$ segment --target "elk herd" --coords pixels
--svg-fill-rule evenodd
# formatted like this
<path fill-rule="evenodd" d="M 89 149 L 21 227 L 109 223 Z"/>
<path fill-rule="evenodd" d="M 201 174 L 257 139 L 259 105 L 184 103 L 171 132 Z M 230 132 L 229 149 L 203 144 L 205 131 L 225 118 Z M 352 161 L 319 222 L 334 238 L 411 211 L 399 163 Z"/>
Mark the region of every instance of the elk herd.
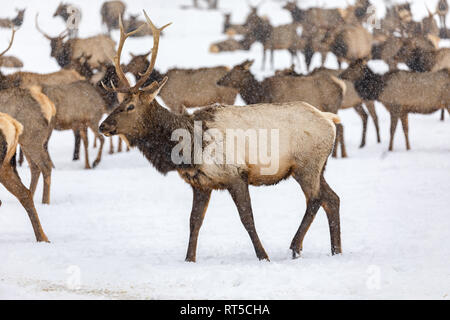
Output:
<path fill-rule="evenodd" d="M 83 141 L 86 169 L 99 165 L 106 136 L 110 141 L 110 153 L 114 152 L 112 136 L 119 135 L 119 152 L 124 140 L 128 146 L 137 147 L 160 173 L 175 171 L 193 188 L 193 203 L 190 221 L 190 235 L 186 261 L 195 261 L 198 235 L 213 190 L 228 190 L 235 204 L 241 220 L 251 239 L 258 259 L 269 260 L 255 229 L 248 186 L 272 185 L 291 176 L 298 182 L 306 198 L 307 206 L 305 214 L 290 246 L 294 258 L 301 254 L 303 239 L 319 208 L 323 206 L 329 222 L 332 254 L 341 253 L 339 210 L 339 198 L 324 179 L 324 171 L 329 155 L 347 157 L 344 139 L 344 127 L 336 113 L 341 109 L 354 108 L 362 121 L 363 126 L 360 148 L 365 146 L 369 114 L 375 125 L 377 141 L 382 141 L 374 101 L 382 103 L 390 113 L 391 121 L 389 150 L 393 150 L 393 141 L 397 122 L 401 121 L 406 141 L 406 148 L 410 150 L 408 113 L 428 114 L 440 110 L 450 112 L 450 48 L 439 48 L 439 39 L 449 37 L 445 20 L 448 10 L 447 0 L 440 0 L 435 12 L 430 11 L 422 21 L 414 21 L 409 3 L 387 7 L 386 16 L 374 26 L 369 24 L 373 8 L 369 0 L 357 0 L 343 9 L 301 8 L 301 1 L 285 1 L 281 6 L 293 17 L 290 24 L 273 26 L 268 18 L 259 15 L 258 10 L 264 1 L 257 5 L 250 5 L 248 16 L 242 24 L 234 23 L 230 14 L 224 14 L 223 31 L 229 39 L 212 44 L 209 51 L 214 54 L 240 50 L 248 51 L 254 43 L 259 43 L 263 50 L 262 69 L 266 67 L 266 52 L 270 52 L 270 65 L 274 68 L 274 51 L 287 50 L 291 56 L 292 67 L 260 80 L 251 71 L 254 60 L 247 60 L 232 67 L 222 66 L 194 69 L 175 68 L 162 72 L 155 68 L 159 45 L 163 30 L 171 24 L 157 28 L 144 11 L 145 20 L 138 20 L 138 15 L 126 14 L 126 5 L 121 1 L 106 1 L 101 8 L 101 19 L 107 33 L 87 38 L 78 38 L 78 29 L 69 28 L 54 37 L 41 29 L 38 15 L 35 16 L 35 27 L 49 42 L 51 54 L 61 69 L 53 73 L 16 72 L 8 75 L 0 74 L 0 182 L 18 199 L 29 215 L 37 241 L 48 241 L 39 221 L 33 199 L 41 172 L 43 177 L 43 203 L 50 204 L 51 175 L 54 167 L 48 148 L 53 130 L 72 130 L 75 137 L 73 160 L 78 160 L 80 145 Z M 261 174 L 262 163 L 250 163 L 243 153 L 244 163 L 174 163 L 171 152 L 177 143 L 172 140 L 172 132 L 181 128 L 194 135 L 197 121 L 202 121 L 204 130 L 215 129 L 226 138 L 228 128 L 279 130 L 279 166 L 275 173 L 268 175 Z M 0 67 L 20 68 L 24 64 L 16 57 L 4 55 L 11 47 L 24 18 L 25 10 L 19 10 L 16 17 L 0 19 L 0 27 L 12 29 L 8 47 L 0 54 Z M 142 55 L 132 55 L 129 64 L 121 63 L 123 47 L 128 37 L 153 36 L 153 49 Z M 26 159 L 31 172 L 30 188 L 24 187 L 16 169 L 16 151 L 20 146 L 19 165 Z M 88 128 L 93 132 L 98 148 L 97 157 L 91 166 L 88 155 Z M 382 59 L 389 67 L 389 72 L 382 74 L 375 73 L 367 63 L 372 59 Z M 62 2 L 53 14 L 67 22 L 74 7 Z M 339 69 L 328 69 L 323 66 L 329 52 L 338 60 Z M 312 59 L 317 52 L 322 56 L 322 66 L 310 71 Z M 109 33 L 119 28 L 120 38 L 117 48 Z M 306 63 L 305 74 L 296 72 L 295 63 L 301 66 L 301 55 Z M 233 106 L 238 93 L 247 105 L 242 107 Z M 219 5 L 217 1 L 206 1 L 209 9 L 215 10 Z M 131 73 L 137 81 L 132 87 L 125 73 Z M 399 63 L 404 63 L 410 70 L 398 70 Z M 168 108 L 162 107 L 156 99 L 157 95 Z M 199 8 L 199 2 L 195 0 L 192 9 Z M 191 113 L 188 108 L 199 108 Z"/>

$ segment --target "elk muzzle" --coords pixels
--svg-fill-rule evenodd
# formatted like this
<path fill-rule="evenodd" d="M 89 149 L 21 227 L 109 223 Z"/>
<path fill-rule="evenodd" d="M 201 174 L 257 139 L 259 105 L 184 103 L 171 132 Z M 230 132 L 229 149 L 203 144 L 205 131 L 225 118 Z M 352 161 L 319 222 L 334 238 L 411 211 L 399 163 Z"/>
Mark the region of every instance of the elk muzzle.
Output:
<path fill-rule="evenodd" d="M 108 137 L 117 134 L 116 122 L 115 120 L 111 120 L 105 119 L 107 120 L 103 121 L 99 127 L 99 132 Z"/>

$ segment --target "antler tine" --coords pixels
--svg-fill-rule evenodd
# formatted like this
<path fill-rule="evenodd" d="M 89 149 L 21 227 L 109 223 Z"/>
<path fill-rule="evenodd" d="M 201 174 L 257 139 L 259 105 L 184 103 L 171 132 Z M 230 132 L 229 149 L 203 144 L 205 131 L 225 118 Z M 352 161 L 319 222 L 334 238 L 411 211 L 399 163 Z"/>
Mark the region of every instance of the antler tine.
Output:
<path fill-rule="evenodd" d="M 35 24 L 36 28 L 43 36 L 49 40 L 52 40 L 52 37 L 51 37 L 40 29 L 38 22 L 38 17 L 39 13 L 36 13 L 35 20 Z"/>
<path fill-rule="evenodd" d="M 8 46 L 4 51 L 0 53 L 0 57 L 4 55 L 11 47 L 14 40 L 16 30 L 14 29 L 14 25 L 12 25 L 12 34 L 9 45 Z"/>
<path fill-rule="evenodd" d="M 153 23 L 144 10 L 144 14 L 148 24 L 152 30 L 153 38 L 153 42 L 154 42 L 152 50 L 151 49 L 152 55 L 151 60 L 149 65 L 147 69 L 133 88 L 134 90 L 138 90 L 147 80 L 154 68 L 156 61 L 159 45 L 160 36 L 162 31 L 167 27 L 173 23 L 169 23 L 160 28 L 157 28 Z"/>

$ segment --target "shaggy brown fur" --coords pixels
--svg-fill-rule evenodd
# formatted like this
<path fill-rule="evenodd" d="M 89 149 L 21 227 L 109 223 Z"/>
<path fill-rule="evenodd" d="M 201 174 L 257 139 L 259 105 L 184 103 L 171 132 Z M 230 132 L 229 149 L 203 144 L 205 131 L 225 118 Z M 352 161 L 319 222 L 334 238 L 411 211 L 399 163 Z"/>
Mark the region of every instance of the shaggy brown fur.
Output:
<path fill-rule="evenodd" d="M 109 33 L 114 29 L 118 29 L 119 27 L 118 21 L 119 17 L 124 18 L 123 16 L 126 8 L 126 5 L 121 1 L 105 1 L 102 6 L 100 13 L 102 17 L 102 24 L 105 24 Z"/>
<path fill-rule="evenodd" d="M 340 108 L 345 91 L 343 87 L 329 76 L 301 76 L 297 77 L 281 76 L 268 77 L 260 83 L 249 70 L 254 61 L 246 61 L 235 67 L 218 81 L 218 85 L 234 88 L 239 90 L 241 96 L 247 104 L 304 101 L 320 109 L 320 110 L 337 114 L 339 108 Z M 342 124 L 337 124 L 337 140 L 341 145 L 342 156 L 347 157 L 345 146 L 343 139 L 343 128 Z"/>
<path fill-rule="evenodd" d="M 98 124 L 106 110 L 106 106 L 102 98 L 95 88 L 88 81 L 78 81 L 73 83 L 54 86 L 47 86 L 43 87 L 43 93 L 54 103 L 56 108 L 55 125 L 55 130 L 68 130 L 79 131 L 85 147 L 85 169 L 91 169 L 88 156 L 88 148 L 87 129 L 90 128 L 93 132 L 96 138 L 100 139 L 100 145 L 97 157 L 93 164 L 93 168 L 97 166 L 101 160 L 102 151 L 104 142 L 104 138 L 98 133 Z"/>
<path fill-rule="evenodd" d="M 100 126 L 100 131 L 107 136 L 120 134 L 133 146 L 137 146 L 150 162 L 162 173 L 176 170 L 184 180 L 193 187 L 193 208 L 191 213 L 190 236 L 186 261 L 195 262 L 198 235 L 212 190 L 217 189 L 227 189 L 235 202 L 242 222 L 252 241 L 258 259 L 269 259 L 259 239 L 254 224 L 248 185 L 263 185 L 274 184 L 291 175 L 299 182 L 307 200 L 307 210 L 299 228 L 291 243 L 293 258 L 300 254 L 304 237 L 321 205 L 327 213 L 330 229 L 332 254 L 341 253 L 339 210 L 339 198 L 326 183 L 323 174 L 326 161 L 332 149 L 335 136 L 334 123 L 340 122 L 336 115 L 321 112 L 307 103 L 299 102 L 274 105 L 264 104 L 254 106 L 238 107 L 232 106 L 202 109 L 191 115 L 186 114 L 178 115 L 172 113 L 160 106 L 155 99 L 167 81 L 167 77 L 146 87 L 141 87 L 153 70 L 156 60 L 160 32 L 167 26 L 157 29 L 145 13 L 147 21 L 154 34 L 154 45 L 151 62 L 149 67 L 135 86 L 130 86 L 120 66 L 120 49 L 115 59 L 115 67 L 121 81 L 121 87 L 116 90 L 125 94 L 125 99 L 107 118 Z M 282 161 L 274 174 L 265 175 L 260 173 L 261 163 L 250 165 L 247 160 L 244 164 L 223 164 L 216 162 L 209 164 L 192 164 L 188 162 L 175 163 L 172 154 L 175 142 L 171 139 L 175 129 L 184 128 L 192 137 L 195 120 L 205 121 L 205 128 L 215 128 L 225 134 L 227 127 L 245 130 L 249 128 L 277 128 L 281 133 L 280 149 Z M 121 27 L 120 48 L 128 36 Z M 245 150 L 236 149 L 240 155 L 245 155 Z M 280 118 L 274 119 L 275 113 Z"/>

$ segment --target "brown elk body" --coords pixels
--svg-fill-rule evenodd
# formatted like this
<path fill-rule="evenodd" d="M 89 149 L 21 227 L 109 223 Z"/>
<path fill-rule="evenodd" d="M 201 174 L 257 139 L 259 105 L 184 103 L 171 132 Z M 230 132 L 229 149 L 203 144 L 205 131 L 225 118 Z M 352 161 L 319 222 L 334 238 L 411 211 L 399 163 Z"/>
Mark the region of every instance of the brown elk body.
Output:
<path fill-rule="evenodd" d="M 4 77 L 0 81 L 0 111 L 7 114 L 18 121 L 23 125 L 23 133 L 20 135 L 19 142 L 24 153 L 30 165 L 31 174 L 30 193 L 34 195 L 41 172 L 44 180 L 42 203 L 50 204 L 50 196 L 51 174 L 53 165 L 47 149 L 47 143 L 52 131 L 52 124 L 55 113 L 55 108 L 52 102 L 41 92 L 41 87 L 35 86 L 29 90 L 15 87 L 11 87 L 11 82 Z M 14 39 L 15 30 L 13 29 L 11 41 L 7 49 L 0 54 L 0 58 L 10 49 Z"/>
<path fill-rule="evenodd" d="M 162 89 L 159 96 L 170 109 L 175 112 L 181 113 L 184 107 L 191 108 L 210 105 L 216 103 L 231 105 L 235 102 L 238 90 L 217 85 L 217 83 L 230 69 L 226 67 L 221 66 L 217 67 L 194 69 L 169 69 L 164 75 L 154 71 L 150 76 L 148 80 L 153 81 L 161 81 L 165 75 L 168 77 L 168 81 Z M 139 74 L 147 69 L 149 64 L 147 58 L 148 54 L 147 55 L 134 56 L 130 62 L 124 69 L 125 72 L 132 72 L 138 81 L 140 77 Z"/>
<path fill-rule="evenodd" d="M 118 29 L 119 25 L 118 26 L 118 21 L 119 17 L 123 19 L 123 16 L 125 12 L 126 6 L 122 1 L 107 1 L 102 4 L 100 15 L 101 13 L 102 20 L 102 24 L 105 24 L 109 33 L 114 29 Z"/>
<path fill-rule="evenodd" d="M 250 200 L 249 185 L 271 185 L 291 176 L 299 182 L 307 200 L 307 207 L 305 215 L 290 247 L 295 258 L 301 252 L 303 239 L 320 206 L 324 208 L 328 217 L 330 228 L 332 254 L 341 253 L 339 213 L 339 198 L 327 184 L 323 175 L 325 164 L 332 149 L 335 137 L 334 122 L 339 122 L 336 115 L 321 112 L 307 103 L 299 102 L 280 104 L 264 104 L 241 107 L 212 107 L 200 110 L 191 115 L 176 115 L 161 107 L 155 99 L 167 78 L 143 88 L 140 88 L 154 67 L 159 43 L 159 33 L 163 28 L 157 29 L 146 15 L 149 24 L 152 28 L 155 41 L 150 66 L 135 86 L 130 87 L 123 72 L 120 68 L 120 49 L 115 60 L 117 72 L 120 76 L 122 84 L 117 90 L 126 94 L 123 101 L 100 126 L 100 131 L 106 135 L 123 135 L 129 142 L 131 146 L 136 146 L 153 165 L 161 172 L 178 171 L 179 175 L 193 188 L 193 204 L 190 222 L 190 237 L 186 261 L 195 262 L 198 236 L 212 191 L 216 189 L 228 190 L 236 205 L 242 222 L 252 241 L 258 259 L 269 259 L 256 232 Z M 261 163 L 252 165 L 247 162 L 237 165 L 234 159 L 233 164 L 195 164 L 183 162 L 175 162 L 171 154 L 177 143 L 170 138 L 176 129 L 183 129 L 192 136 L 194 132 L 194 121 L 203 121 L 204 129 L 215 128 L 226 136 L 226 128 L 245 130 L 255 128 L 279 130 L 281 139 L 279 159 L 282 159 L 275 173 L 267 175 L 261 174 Z M 121 46 L 129 35 L 121 32 Z M 245 156 L 245 149 L 238 149 L 239 157 Z"/>
<path fill-rule="evenodd" d="M 354 61 L 371 56 L 373 39 L 371 34 L 361 25 L 345 25 L 341 30 L 337 32 L 331 45 L 331 51 L 335 54 L 340 64 L 343 61 L 351 62 Z"/>
<path fill-rule="evenodd" d="M 415 113 L 428 114 L 439 110 L 445 108 L 450 112 L 450 74 L 448 70 L 443 70 L 436 72 L 430 72 L 422 73 L 406 71 L 396 71 L 390 72 L 384 75 L 378 75 L 374 73 L 366 66 L 364 61 L 360 60 L 351 65 L 348 69 L 341 74 L 341 78 L 349 80 L 353 82 L 358 93 L 364 100 L 377 100 L 381 102 L 390 113 L 391 119 L 389 151 L 393 151 L 393 143 L 396 127 L 399 119 L 401 120 L 406 142 L 406 149 L 410 150 L 409 136 L 408 113 Z"/>
<path fill-rule="evenodd" d="M 43 93 L 54 103 L 56 108 L 55 125 L 55 130 L 71 130 L 80 132 L 81 138 L 83 142 L 85 150 L 85 169 L 91 169 L 88 154 L 88 146 L 87 129 L 90 128 L 93 132 L 96 138 L 100 139 L 100 145 L 97 157 L 92 166 L 96 167 L 101 160 L 104 138 L 98 132 L 98 124 L 106 110 L 106 106 L 103 99 L 94 87 L 88 81 L 79 81 L 65 84 L 43 87 Z"/>
<path fill-rule="evenodd" d="M 374 123 L 375 128 L 377 137 L 377 143 L 381 142 L 378 117 L 375 108 L 374 101 L 364 101 L 358 94 L 354 87 L 353 83 L 347 80 L 344 80 L 346 87 L 345 93 L 341 104 L 340 109 L 354 108 L 355 110 L 361 118 L 363 123 L 362 137 L 361 141 L 360 148 L 365 146 L 366 141 L 367 125 L 368 116 L 361 104 L 365 104 Z M 335 70 L 323 68 L 315 69 L 311 74 L 312 75 L 324 74 L 325 75 L 339 77 L 340 73 L 340 70 Z"/>
<path fill-rule="evenodd" d="M 247 104 L 270 103 L 280 103 L 298 101 L 304 101 L 312 105 L 317 106 L 320 110 L 337 114 L 340 107 L 346 90 L 344 82 L 334 77 L 320 75 L 318 76 L 277 76 L 266 78 L 260 83 L 249 70 L 254 61 L 246 61 L 240 65 L 236 66 L 221 79 L 217 82 L 220 85 L 238 89 L 241 96 Z M 343 157 L 347 157 L 343 136 L 343 126 L 339 123 L 337 126 L 337 143 L 341 144 L 341 152 Z M 336 155 L 337 149 L 337 144 L 336 146 L 334 155 Z"/>
<path fill-rule="evenodd" d="M 48 239 L 43 230 L 36 210 L 31 192 L 23 184 L 19 176 L 15 167 L 15 154 L 19 139 L 23 131 L 23 126 L 16 120 L 7 114 L 3 113 L 0 113 L 0 147 L 1 151 L 0 156 L 0 181 L 8 191 L 14 195 L 19 201 L 26 211 L 32 224 L 36 239 L 39 242 L 43 241 L 48 243 Z"/>

